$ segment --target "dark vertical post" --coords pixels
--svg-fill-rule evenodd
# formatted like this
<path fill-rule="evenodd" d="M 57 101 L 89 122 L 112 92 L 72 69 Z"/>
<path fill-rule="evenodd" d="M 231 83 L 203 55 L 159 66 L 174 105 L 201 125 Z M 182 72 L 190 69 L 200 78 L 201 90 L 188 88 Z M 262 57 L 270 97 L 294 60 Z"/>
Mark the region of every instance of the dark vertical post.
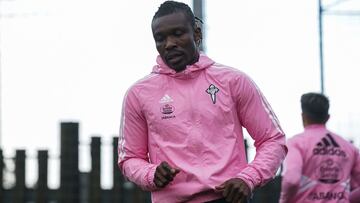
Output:
<path fill-rule="evenodd" d="M 133 195 L 133 202 L 136 203 L 143 203 L 145 202 L 145 198 L 146 192 L 139 188 L 138 186 L 134 185 L 133 192 L 134 190 Z"/>
<path fill-rule="evenodd" d="M 14 197 L 13 195 L 14 201 L 12 202 L 17 203 L 24 203 L 25 201 L 25 189 L 26 191 L 25 182 L 25 150 L 16 150 L 15 165 L 15 174 L 16 182 L 14 190 Z"/>
<path fill-rule="evenodd" d="M 4 162 L 3 156 L 2 149 L 0 149 L 0 203 L 1 203 L 5 202 L 3 200 L 4 195 L 3 192 L 3 174 L 4 164 L 3 160 Z"/>
<path fill-rule="evenodd" d="M 118 137 L 113 137 L 113 178 L 113 201 L 111 202 L 122 202 L 121 200 L 121 196 L 123 191 L 122 189 L 124 182 L 124 180 L 120 172 L 118 165 Z"/>
<path fill-rule="evenodd" d="M 36 195 L 35 197 L 36 203 L 47 203 L 48 201 L 48 184 L 47 186 L 48 178 L 48 151 L 46 150 L 39 150 L 38 153 L 38 179 L 36 187 Z"/>
<path fill-rule="evenodd" d="M 194 15 L 200 19 L 204 22 L 203 15 L 203 0 L 193 0 L 193 9 Z M 203 27 L 201 23 L 197 24 L 199 25 L 202 31 L 203 39 L 201 44 L 200 45 L 200 49 L 201 51 L 205 51 L 205 39 L 204 41 L 205 37 L 205 29 L 204 31 Z"/>
<path fill-rule="evenodd" d="M 80 183 L 79 185 L 80 178 L 78 166 L 79 156 L 78 144 L 79 136 L 79 123 L 65 123 L 61 123 L 61 149 L 60 172 L 60 203 L 76 203 L 80 202 L 79 197 L 80 196 L 79 192 Z"/>
<path fill-rule="evenodd" d="M 247 139 L 244 139 L 244 141 L 245 151 L 246 159 L 249 163 L 248 154 L 248 146 L 249 148 L 247 141 Z"/>
<path fill-rule="evenodd" d="M 101 138 L 99 137 L 92 137 L 91 140 L 91 163 L 90 182 L 89 203 L 97 203 L 101 202 L 101 187 L 100 183 L 101 165 Z"/>
<path fill-rule="evenodd" d="M 320 83 L 321 93 L 324 93 L 324 73 L 323 50 L 323 13 L 322 0 L 318 0 L 318 10 L 319 28 L 319 47 L 320 65 Z"/>

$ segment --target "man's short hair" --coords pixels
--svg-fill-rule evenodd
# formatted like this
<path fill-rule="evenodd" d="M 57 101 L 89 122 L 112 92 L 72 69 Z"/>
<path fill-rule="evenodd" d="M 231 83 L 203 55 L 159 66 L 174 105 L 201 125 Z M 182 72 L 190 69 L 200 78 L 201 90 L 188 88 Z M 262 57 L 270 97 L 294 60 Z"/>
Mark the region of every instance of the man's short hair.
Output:
<path fill-rule="evenodd" d="M 153 19 L 153 20 L 160 17 L 167 15 L 176 13 L 180 12 L 185 14 L 186 17 L 189 21 L 192 27 L 196 26 L 195 25 L 195 17 L 190 7 L 186 4 L 181 2 L 171 1 L 165 1 L 165 2 L 161 4 L 154 16 Z"/>
<path fill-rule="evenodd" d="M 329 102 L 328 98 L 324 95 L 319 93 L 310 92 L 310 93 L 303 94 L 301 97 L 301 104 L 302 112 L 307 115 L 308 118 L 312 121 L 316 123 L 324 123 L 326 122 L 328 118 Z"/>

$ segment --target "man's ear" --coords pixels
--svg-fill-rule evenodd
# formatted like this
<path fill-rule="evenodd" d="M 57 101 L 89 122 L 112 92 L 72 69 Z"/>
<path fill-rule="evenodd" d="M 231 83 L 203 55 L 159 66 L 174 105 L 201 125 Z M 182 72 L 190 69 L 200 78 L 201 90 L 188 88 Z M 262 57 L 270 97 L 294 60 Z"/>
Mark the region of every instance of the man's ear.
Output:
<path fill-rule="evenodd" d="M 304 114 L 303 112 L 301 113 L 302 121 L 304 127 L 308 125 L 308 122 L 306 114 Z"/>
<path fill-rule="evenodd" d="M 199 47 L 202 41 L 202 31 L 200 27 L 199 26 L 195 26 L 194 33 L 194 38 L 197 46 Z"/>
<path fill-rule="evenodd" d="M 325 123 L 329 120 L 330 116 L 330 114 L 328 114 L 326 119 Z"/>

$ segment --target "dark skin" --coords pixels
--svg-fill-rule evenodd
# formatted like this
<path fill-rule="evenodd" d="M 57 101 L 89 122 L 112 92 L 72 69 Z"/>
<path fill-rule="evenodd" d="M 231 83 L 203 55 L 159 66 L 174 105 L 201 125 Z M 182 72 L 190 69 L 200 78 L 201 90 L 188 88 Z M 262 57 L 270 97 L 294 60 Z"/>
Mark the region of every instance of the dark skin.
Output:
<path fill-rule="evenodd" d="M 180 12 L 171 14 L 154 19 L 152 23 L 152 30 L 157 50 L 164 62 L 172 69 L 178 72 L 185 70 L 187 65 L 190 65 L 198 61 L 199 55 L 199 51 L 197 46 L 201 39 L 201 29 L 197 27 L 192 26 L 191 24 L 184 14 Z"/>
<path fill-rule="evenodd" d="M 167 162 L 163 161 L 160 165 L 157 166 L 154 178 L 154 180 L 153 180 L 156 186 L 160 188 L 163 188 L 171 182 L 172 182 L 175 177 L 180 171 L 181 170 L 170 166 Z"/>
<path fill-rule="evenodd" d="M 163 60 L 169 67 L 177 72 L 185 70 L 187 65 L 191 65 L 198 61 L 199 57 L 199 51 L 198 47 L 202 37 L 201 28 L 191 25 L 190 21 L 186 17 L 184 13 L 178 12 L 153 19 L 152 26 L 152 30 L 157 50 Z M 246 183 L 242 179 L 236 178 L 232 178 L 219 185 L 214 188 L 215 191 L 221 193 L 226 200 L 226 201 L 234 203 L 245 203 L 250 193 L 250 189 Z M 164 161 L 156 167 L 154 179 L 153 181 L 158 188 L 163 188 L 173 181 L 177 174 L 182 171 L 177 168 Z"/>
<path fill-rule="evenodd" d="M 248 186 L 242 179 L 238 178 L 233 178 L 226 181 L 220 185 L 215 187 L 215 188 L 217 192 L 221 192 L 223 196 L 226 200 L 227 202 L 236 203 L 246 203 L 248 198 L 250 194 L 250 189 Z"/>

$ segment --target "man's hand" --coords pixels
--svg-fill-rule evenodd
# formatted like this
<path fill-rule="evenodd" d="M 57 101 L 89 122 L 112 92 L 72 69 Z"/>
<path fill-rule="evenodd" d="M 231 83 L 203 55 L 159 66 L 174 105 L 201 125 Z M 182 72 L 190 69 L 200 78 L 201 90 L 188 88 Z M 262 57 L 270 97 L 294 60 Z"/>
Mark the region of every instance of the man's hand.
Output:
<path fill-rule="evenodd" d="M 215 188 L 218 192 L 222 192 L 223 197 L 225 198 L 227 202 L 236 203 L 246 203 L 248 198 L 250 194 L 250 189 L 248 186 L 242 179 L 238 178 L 233 178 L 228 180 L 220 185 L 215 187 Z"/>
<path fill-rule="evenodd" d="M 163 161 L 160 165 L 157 166 L 154 177 L 154 182 L 157 187 L 162 188 L 169 184 L 173 179 L 180 171 L 179 169 L 171 167 L 167 162 Z"/>

